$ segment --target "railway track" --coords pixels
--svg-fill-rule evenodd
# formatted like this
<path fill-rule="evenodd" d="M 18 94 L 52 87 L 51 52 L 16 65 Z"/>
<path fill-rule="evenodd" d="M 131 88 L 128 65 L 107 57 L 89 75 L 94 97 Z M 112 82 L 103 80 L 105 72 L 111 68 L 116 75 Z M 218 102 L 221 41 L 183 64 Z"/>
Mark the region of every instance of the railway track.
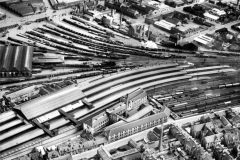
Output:
<path fill-rule="evenodd" d="M 93 104 L 94 108 L 89 110 L 90 109 L 80 103 L 74 110 L 70 110 L 69 113 L 73 115 L 75 119 L 81 121 L 85 121 L 92 114 L 101 111 L 102 107 L 120 98 L 130 92 L 140 87 L 144 89 L 154 86 L 159 86 L 157 85 L 165 86 L 171 83 L 177 83 L 183 80 L 188 81 L 192 76 L 187 75 L 185 71 L 181 71 L 177 64 L 170 64 L 168 65 L 157 66 L 146 68 L 141 68 L 137 70 L 133 70 L 117 74 L 98 80 L 94 81 L 88 85 L 82 87 L 82 90 L 85 94 L 89 101 Z M 35 145 L 36 143 L 34 140 L 40 137 L 45 137 L 43 130 L 37 128 L 30 123 L 19 126 L 19 127 L 9 131 L 10 135 L 15 135 L 13 136 L 8 136 L 5 134 L 0 136 L 2 146 L 1 144 L 0 150 L 4 154 L 1 154 L 1 158 L 9 156 L 15 152 L 22 150 L 17 146 L 24 143 L 33 141 Z M 44 122 L 50 123 L 49 129 L 54 130 L 58 129 L 59 131 L 65 126 L 71 124 L 71 122 L 61 117 L 48 114 L 51 117 Z M 15 127 L 12 124 L 17 122 L 6 121 L 4 120 L 16 117 L 13 112 L 9 112 L 1 121 L 3 126 L 0 127 L 6 128 L 7 124 L 11 126 L 10 128 Z M 110 90 L 110 88 L 117 85 L 118 86 Z M 167 68 L 173 68 L 172 71 Z M 138 76 L 140 75 L 145 75 L 142 77 Z"/>

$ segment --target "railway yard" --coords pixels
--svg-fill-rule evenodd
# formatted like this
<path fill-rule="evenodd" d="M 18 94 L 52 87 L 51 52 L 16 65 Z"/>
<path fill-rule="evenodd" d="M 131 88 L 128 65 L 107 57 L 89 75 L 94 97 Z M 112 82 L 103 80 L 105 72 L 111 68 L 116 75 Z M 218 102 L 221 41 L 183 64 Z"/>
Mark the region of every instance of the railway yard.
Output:
<path fill-rule="evenodd" d="M 68 1 L 50 0 L 18 1 L 0 0 L 0 160 L 117 160 L 126 159 L 133 160 L 137 159 L 150 160 L 236 160 L 240 159 L 240 140 L 239 136 L 240 112 L 240 56 L 238 48 L 239 42 L 238 24 L 239 4 L 232 2 L 225 3 L 214 0 L 186 1 L 124 0 L 90 1 L 72 0 Z M 215 47 L 221 42 L 221 47 Z"/>

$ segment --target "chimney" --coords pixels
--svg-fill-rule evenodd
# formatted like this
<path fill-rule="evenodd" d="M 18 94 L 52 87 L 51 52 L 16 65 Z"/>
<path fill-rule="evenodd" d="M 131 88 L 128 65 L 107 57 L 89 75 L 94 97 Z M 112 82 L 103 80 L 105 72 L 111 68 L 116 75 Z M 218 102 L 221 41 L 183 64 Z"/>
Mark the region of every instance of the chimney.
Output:
<path fill-rule="evenodd" d="M 161 125 L 161 130 L 159 140 L 159 152 L 162 152 L 162 144 L 163 130 L 163 125 Z"/>
<path fill-rule="evenodd" d="M 237 7 L 235 8 L 239 9 L 239 2 L 240 0 L 237 0 Z"/>

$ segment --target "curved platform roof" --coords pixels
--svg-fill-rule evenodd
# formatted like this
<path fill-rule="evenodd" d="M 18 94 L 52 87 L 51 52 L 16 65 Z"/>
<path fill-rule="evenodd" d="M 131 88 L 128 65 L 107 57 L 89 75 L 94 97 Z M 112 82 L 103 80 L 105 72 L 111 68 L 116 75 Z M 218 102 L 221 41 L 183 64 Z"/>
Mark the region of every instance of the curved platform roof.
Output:
<path fill-rule="evenodd" d="M 85 97 L 85 96 L 80 88 L 75 86 L 72 86 L 65 88 L 51 94 L 47 95 L 41 97 L 15 107 L 13 108 L 16 110 L 20 111 L 26 119 L 30 120 L 38 117 L 42 115 L 58 109 L 71 103 L 79 100 Z"/>

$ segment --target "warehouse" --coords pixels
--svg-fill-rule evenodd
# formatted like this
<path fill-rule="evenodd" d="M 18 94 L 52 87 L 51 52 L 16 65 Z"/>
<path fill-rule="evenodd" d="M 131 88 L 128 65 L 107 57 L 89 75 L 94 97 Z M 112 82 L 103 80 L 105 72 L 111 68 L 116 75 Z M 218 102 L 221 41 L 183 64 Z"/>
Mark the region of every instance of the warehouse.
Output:
<path fill-rule="evenodd" d="M 8 77 L 27 76 L 31 76 L 32 74 L 32 67 L 33 47 L 31 46 L 0 46 L 0 77 Z"/>

